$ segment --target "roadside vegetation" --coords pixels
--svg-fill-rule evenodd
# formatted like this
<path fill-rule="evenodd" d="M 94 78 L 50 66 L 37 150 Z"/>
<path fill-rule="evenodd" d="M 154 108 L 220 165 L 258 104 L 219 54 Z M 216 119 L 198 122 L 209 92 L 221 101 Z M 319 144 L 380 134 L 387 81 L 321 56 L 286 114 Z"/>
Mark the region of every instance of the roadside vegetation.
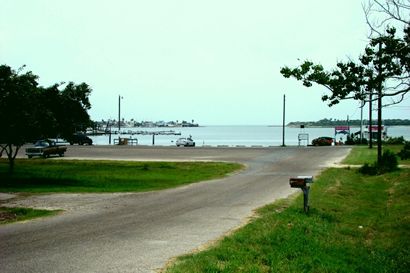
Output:
<path fill-rule="evenodd" d="M 60 211 L 56 210 L 52 211 L 48 210 L 40 210 L 28 208 L 16 208 L 0 207 L 0 224 L 6 224 L 15 222 L 20 221 L 30 220 L 36 218 L 56 215 Z"/>
<path fill-rule="evenodd" d="M 166 271 L 167 273 L 200 272 L 401 272 L 407 272 L 410 267 L 410 205 L 408 201 L 410 197 L 410 168 L 405 168 L 380 175 L 371 176 L 362 174 L 355 168 L 338 169 L 332 168 L 324 171 L 320 176 L 316 177 L 310 195 L 310 210 L 308 214 L 303 213 L 303 196 L 300 194 L 259 209 L 253 221 L 230 236 L 226 237 L 206 251 L 191 254 L 178 258 Z M 355 147 L 345 162 L 349 164 L 363 164 L 374 160 L 375 151 L 368 152 L 367 148 Z M 408 164 L 408 161 L 401 161 L 400 164 Z"/>
<path fill-rule="evenodd" d="M 376 157 L 377 153 L 377 149 L 369 149 L 368 146 L 355 146 L 354 148 L 354 152 L 349 154 L 344 160 L 342 163 L 344 164 L 357 165 L 361 165 L 367 163 L 373 162 Z M 385 145 L 383 148 L 384 151 L 390 151 L 398 156 L 403 149 L 404 149 L 404 145 Z M 410 165 L 410 159 L 403 159 L 402 161 L 400 157 L 398 157 L 398 163 L 399 165 L 404 164 Z"/>
<path fill-rule="evenodd" d="M 204 162 L 142 162 L 63 160 L 22 159 L 15 162 L 17 167 L 12 175 L 8 171 L 8 162 L 0 159 L 0 192 L 21 192 L 36 193 L 69 192 L 138 192 L 167 189 L 201 181 L 223 177 L 232 172 L 241 169 L 243 165 L 232 163 Z"/>

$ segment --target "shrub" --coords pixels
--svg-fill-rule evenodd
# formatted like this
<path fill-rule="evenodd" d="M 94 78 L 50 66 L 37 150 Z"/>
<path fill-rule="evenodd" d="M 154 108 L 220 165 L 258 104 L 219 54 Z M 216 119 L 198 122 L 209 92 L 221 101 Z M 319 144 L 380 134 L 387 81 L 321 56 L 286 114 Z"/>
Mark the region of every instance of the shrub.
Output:
<path fill-rule="evenodd" d="M 386 150 L 382 155 L 381 161 L 378 165 L 378 168 L 381 173 L 384 173 L 394 171 L 398 169 L 398 162 L 397 158 L 395 154 L 389 150 Z"/>
<path fill-rule="evenodd" d="M 389 150 L 386 150 L 382 155 L 381 159 L 379 163 L 376 162 L 372 164 L 371 165 L 367 163 L 362 166 L 359 170 L 360 173 L 368 175 L 376 175 L 394 171 L 398 169 L 398 162 L 397 158 L 395 154 Z"/>
<path fill-rule="evenodd" d="M 347 145 L 353 145 L 368 144 L 368 140 L 366 138 L 360 139 L 360 136 L 358 135 L 350 134 L 352 135 L 348 135 L 346 140 L 345 143 Z"/>
<path fill-rule="evenodd" d="M 373 165 L 368 164 L 370 163 L 366 163 L 361 167 L 359 168 L 359 172 L 366 175 L 376 175 L 378 174 L 377 172 L 377 168 Z"/>
<path fill-rule="evenodd" d="M 410 159 L 410 141 L 405 141 L 404 147 L 402 149 L 397 155 L 403 160 Z"/>
<path fill-rule="evenodd" d="M 385 144 L 396 145 L 404 144 L 405 142 L 404 137 L 402 136 L 398 137 L 388 137 L 384 142 Z"/>
<path fill-rule="evenodd" d="M 354 145 L 356 144 L 356 140 L 353 135 L 352 133 L 352 135 L 348 135 L 346 140 L 345 143 L 347 145 Z"/>

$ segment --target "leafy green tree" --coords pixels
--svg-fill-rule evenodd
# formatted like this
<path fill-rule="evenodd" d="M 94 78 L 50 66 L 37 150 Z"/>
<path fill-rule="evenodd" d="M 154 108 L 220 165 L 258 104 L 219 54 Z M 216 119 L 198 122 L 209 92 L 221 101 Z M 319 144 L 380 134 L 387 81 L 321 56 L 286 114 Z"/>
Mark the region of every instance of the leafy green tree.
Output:
<path fill-rule="evenodd" d="M 12 173 L 15 159 L 20 147 L 26 143 L 35 141 L 36 139 L 60 136 L 65 137 L 72 135 L 75 131 L 87 126 L 91 123 L 90 118 L 87 112 L 91 107 L 89 100 L 91 89 L 87 84 L 83 83 L 77 85 L 71 82 L 69 83 L 60 91 L 62 84 L 55 84 L 46 88 L 39 86 L 38 81 L 38 76 L 30 72 L 22 73 L 23 67 L 16 71 L 5 65 L 0 65 L 0 123 L 2 126 L 2 132 L 0 135 L 0 154 L 6 153 L 9 163 L 9 168 Z"/>
<path fill-rule="evenodd" d="M 322 100 L 328 102 L 329 106 L 337 104 L 342 100 L 351 99 L 366 101 L 370 103 L 377 100 L 378 108 L 378 125 L 381 127 L 382 116 L 383 98 L 389 98 L 388 105 L 399 103 L 403 100 L 410 90 L 410 47 L 409 38 L 410 28 L 408 25 L 404 31 L 404 38 L 396 38 L 396 30 L 392 28 L 387 29 L 386 34 L 376 38 L 372 38 L 358 62 L 338 62 L 335 68 L 329 71 L 325 70 L 322 65 L 307 61 L 295 68 L 284 67 L 280 71 L 284 77 L 288 78 L 292 77 L 303 82 L 303 86 L 311 87 L 313 83 L 326 87 L 331 93 L 322 96 Z M 381 149 L 381 130 L 378 130 L 378 163 L 382 157 Z"/>
<path fill-rule="evenodd" d="M 70 81 L 60 92 L 61 84 L 56 84 L 47 88 L 41 88 L 41 96 L 44 107 L 43 108 L 43 114 L 46 118 L 43 120 L 48 123 L 44 125 L 44 136 L 59 136 L 65 138 L 69 138 L 74 132 L 82 130 L 91 125 L 90 118 L 87 111 L 92 107 L 89 101 L 89 96 L 92 90 L 87 84 L 83 83 L 77 85 Z"/>
<path fill-rule="evenodd" d="M 0 144 L 2 152 L 6 154 L 9 161 L 10 171 L 12 171 L 14 166 L 14 160 L 20 147 L 27 142 L 33 141 L 39 132 L 36 104 L 38 87 L 38 77 L 30 72 L 20 74 L 22 67 L 18 72 L 3 64 L 0 68 L 0 123 L 2 127 L 2 131 L 0 135 Z"/>

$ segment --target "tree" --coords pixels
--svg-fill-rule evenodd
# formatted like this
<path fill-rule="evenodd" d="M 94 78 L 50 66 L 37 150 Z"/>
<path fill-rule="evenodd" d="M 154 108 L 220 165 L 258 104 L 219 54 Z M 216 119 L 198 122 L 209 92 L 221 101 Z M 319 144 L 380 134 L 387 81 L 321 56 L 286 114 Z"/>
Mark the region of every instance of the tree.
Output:
<path fill-rule="evenodd" d="M 410 4 L 408 0 L 386 0 L 382 1 L 378 0 L 368 0 L 367 4 L 363 5 L 363 9 L 365 14 L 366 21 L 370 29 L 370 37 L 378 37 L 383 36 L 384 31 L 388 28 L 393 27 L 404 29 L 409 25 Z"/>
<path fill-rule="evenodd" d="M 400 66 L 401 64 L 403 67 L 401 75 L 392 77 L 385 88 L 392 90 L 396 90 L 398 95 L 396 100 L 393 99 L 391 104 L 399 103 L 403 100 L 410 88 L 409 58 L 410 30 L 410 2 L 407 0 L 386 0 L 382 1 L 378 0 L 369 0 L 367 4 L 363 6 L 367 23 L 370 29 L 370 35 L 371 43 L 383 43 L 383 40 L 386 40 L 386 36 L 390 37 L 393 36 L 396 29 L 403 30 L 403 37 L 400 39 L 390 39 L 394 44 L 388 44 L 384 41 L 387 53 L 401 60 Z"/>
<path fill-rule="evenodd" d="M 38 86 L 38 77 L 31 72 L 22 73 L 23 67 L 16 71 L 5 65 L 0 65 L 0 123 L 4 129 L 0 136 L 0 151 L 6 153 L 9 161 L 9 171 L 13 171 L 15 158 L 22 145 L 40 138 L 57 137 L 55 136 L 67 137 L 73 134 L 77 129 L 90 124 L 90 118 L 87 112 L 91 106 L 88 97 L 91 92 L 91 88 L 85 83 L 77 85 L 71 82 L 67 84 L 63 90 L 59 90 L 63 84 L 55 84 L 46 88 Z"/>
<path fill-rule="evenodd" d="M 36 116 L 36 96 L 38 84 L 38 77 L 30 72 L 19 74 L 23 67 L 16 71 L 7 66 L 3 65 L 0 68 L 0 123 L 2 127 L 2 132 L 0 135 L 0 145 L 3 152 L 5 152 L 9 161 L 10 172 L 12 172 L 14 165 L 14 160 L 20 147 L 25 143 L 33 140 L 38 133 L 38 126 Z"/>
<path fill-rule="evenodd" d="M 352 61 L 346 62 L 339 62 L 334 69 L 327 71 L 322 66 L 306 60 L 300 67 L 294 68 L 285 67 L 281 69 L 282 75 L 287 78 L 292 77 L 303 82 L 303 86 L 310 87 L 314 83 L 324 86 L 331 92 L 330 95 L 326 95 L 322 96 L 322 100 L 328 102 L 330 106 L 337 104 L 342 100 L 349 99 L 363 100 L 371 103 L 376 100 L 378 104 L 378 124 L 381 129 L 382 110 L 382 98 L 390 98 L 388 105 L 399 103 L 403 100 L 410 90 L 410 53 L 409 34 L 410 28 L 406 27 L 404 38 L 396 38 L 396 30 L 392 28 L 387 29 L 385 35 L 371 39 L 363 54 L 357 63 Z M 378 130 L 378 162 L 380 162 L 381 156 L 381 130 Z"/>
<path fill-rule="evenodd" d="M 48 136 L 59 136 L 66 139 L 72 136 L 73 133 L 77 131 L 83 131 L 92 124 L 87 111 L 92 107 L 88 98 L 92 90 L 85 82 L 77 85 L 70 81 L 60 92 L 59 88 L 62 86 L 57 84 L 47 88 L 44 88 L 42 94 L 43 100 L 46 104 L 44 108 L 52 118 L 51 123 L 53 126 L 48 126 Z"/>

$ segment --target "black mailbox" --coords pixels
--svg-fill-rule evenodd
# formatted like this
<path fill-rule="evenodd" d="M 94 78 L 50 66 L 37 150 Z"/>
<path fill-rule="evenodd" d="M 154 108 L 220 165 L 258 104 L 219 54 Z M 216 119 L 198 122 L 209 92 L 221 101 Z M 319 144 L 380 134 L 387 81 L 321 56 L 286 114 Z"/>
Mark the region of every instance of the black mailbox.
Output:
<path fill-rule="evenodd" d="M 311 176 L 296 176 L 298 177 L 294 177 L 290 178 L 289 182 L 291 187 L 294 188 L 303 188 L 307 187 L 310 183 L 313 183 L 313 177 Z"/>
<path fill-rule="evenodd" d="M 294 177 L 290 178 L 289 182 L 291 187 L 294 188 L 299 188 L 303 191 L 304 199 L 304 211 L 307 213 L 309 210 L 309 194 L 310 184 L 313 183 L 313 177 L 311 176 L 296 176 L 298 177 Z"/>

